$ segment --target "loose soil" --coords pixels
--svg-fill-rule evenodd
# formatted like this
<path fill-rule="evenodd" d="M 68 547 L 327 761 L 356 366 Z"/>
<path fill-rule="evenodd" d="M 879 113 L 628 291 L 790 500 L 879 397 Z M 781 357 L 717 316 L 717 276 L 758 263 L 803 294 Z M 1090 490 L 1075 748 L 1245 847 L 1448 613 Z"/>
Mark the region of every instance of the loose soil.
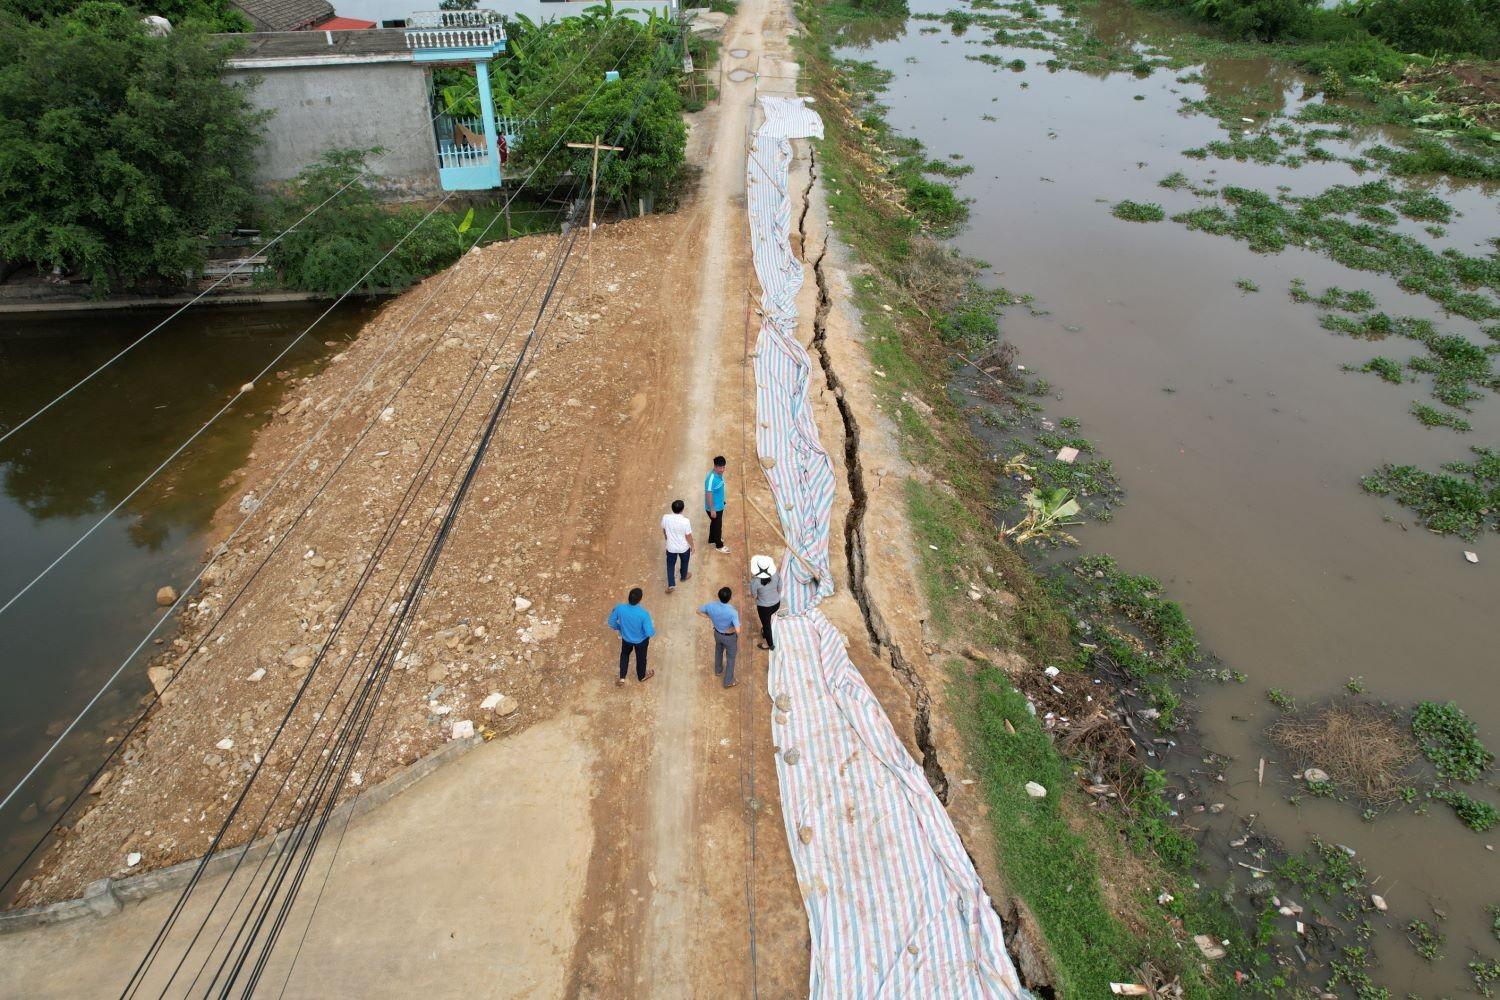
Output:
<path fill-rule="evenodd" d="M 560 716 L 578 720 L 590 766 L 592 836 L 575 838 L 584 868 L 581 904 L 551 899 L 538 885 L 536 918 L 575 910 L 562 993 L 579 996 L 803 994 L 810 941 L 779 812 L 764 659 L 749 636 L 741 643 L 740 685 L 726 691 L 709 672 L 708 628 L 693 613 L 722 584 L 742 589 L 751 552 L 780 552 L 781 542 L 755 509 L 775 509 L 753 453 L 754 378 L 748 365 L 756 293 L 744 217 L 745 139 L 751 128 L 756 81 L 726 82 L 721 103 L 693 117 L 689 160 L 705 165 L 699 188 L 677 214 L 603 225 L 566 268 L 529 372 L 483 464 L 392 676 L 370 741 L 354 764 L 365 787 L 450 740 L 455 722 L 506 740 Z M 163 699 L 23 890 L 22 904 L 76 896 L 91 879 L 155 869 L 200 855 L 262 754 L 260 777 L 223 847 L 257 836 L 257 820 L 270 805 L 261 833 L 288 815 L 289 805 L 269 801 L 288 773 L 294 783 L 307 771 L 288 751 L 311 733 L 315 749 L 349 689 L 336 681 L 408 576 L 400 564 L 429 530 L 534 313 L 536 276 L 548 266 L 560 237 L 535 236 L 476 251 L 386 306 L 343 355 L 290 388 L 218 517 L 225 538 L 253 507 L 249 524 L 228 542 L 157 665 L 173 673 Z M 943 684 L 944 652 L 926 642 L 901 486 L 910 472 L 872 394 L 855 311 L 841 302 L 849 287 L 837 254 L 828 254 L 826 214 L 801 144 L 792 189 L 813 198 L 810 212 L 794 205 L 800 248 L 814 265 L 801 301 L 802 337 L 822 341 L 825 383 L 814 386 L 823 443 L 836 456 L 845 456 L 833 534 L 869 551 L 853 574 L 863 607 L 847 584 L 827 610 L 850 637 L 850 651 L 911 751 L 945 785 L 956 822 L 1002 900 L 980 796 L 958 751 L 956 730 L 927 692 Z M 673 498 L 696 512 L 703 475 L 714 453 L 730 460 L 729 555 L 706 551 L 700 514 L 692 581 L 664 594 L 658 521 Z M 772 0 L 745 0 L 724 34 L 725 49 L 744 47 L 760 70 L 759 92 L 795 93 L 788 13 Z M 602 623 L 612 605 L 636 584 L 658 626 L 646 685 L 615 686 L 617 643 Z M 436 455 L 436 471 L 402 514 L 402 498 L 471 372 L 480 372 L 478 395 Z M 337 619 L 345 597 L 367 569 L 366 595 L 351 610 L 275 750 L 270 736 Z M 186 655 L 247 580 L 247 592 L 200 654 Z M 339 400 L 353 400 L 306 452 L 300 450 Z M 384 524 L 399 514 L 387 554 L 369 564 Z M 557 760 L 529 761 L 528 781 L 545 783 Z M 505 715 L 479 709 L 493 692 L 515 704 Z M 847 549 L 835 547 L 836 579 L 851 581 Z M 294 468 L 276 491 L 262 492 L 294 456 Z M 497 849 L 526 848 L 495 830 Z"/>

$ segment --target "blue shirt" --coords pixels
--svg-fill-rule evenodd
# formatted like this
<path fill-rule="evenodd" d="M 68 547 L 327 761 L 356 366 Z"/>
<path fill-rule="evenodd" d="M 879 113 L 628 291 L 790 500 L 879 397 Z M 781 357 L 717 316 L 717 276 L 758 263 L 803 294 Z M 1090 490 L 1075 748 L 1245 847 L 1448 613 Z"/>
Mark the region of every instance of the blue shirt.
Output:
<path fill-rule="evenodd" d="M 715 601 L 703 606 L 699 609 L 709 617 L 716 631 L 727 634 L 740 625 L 740 619 L 736 608 L 731 604 L 719 601 Z"/>
<path fill-rule="evenodd" d="M 654 635 L 654 626 L 650 615 L 642 606 L 622 603 L 615 606 L 608 619 L 607 626 L 621 634 L 622 641 L 637 644 Z"/>
<path fill-rule="evenodd" d="M 725 478 L 716 471 L 710 471 L 706 477 L 704 489 L 706 494 L 711 494 L 713 507 L 705 509 L 715 511 L 715 512 L 725 510 Z"/>

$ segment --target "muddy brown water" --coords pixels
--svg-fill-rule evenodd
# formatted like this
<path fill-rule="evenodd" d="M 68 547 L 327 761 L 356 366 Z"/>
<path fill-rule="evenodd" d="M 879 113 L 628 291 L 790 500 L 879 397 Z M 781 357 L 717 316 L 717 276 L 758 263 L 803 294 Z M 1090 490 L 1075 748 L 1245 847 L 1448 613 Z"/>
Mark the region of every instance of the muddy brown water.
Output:
<path fill-rule="evenodd" d="M 1249 682 L 1205 686 L 1197 707 L 1204 743 L 1235 758 L 1216 797 L 1230 806 L 1207 835 L 1222 845 L 1249 817 L 1295 851 L 1315 835 L 1354 848 L 1392 909 L 1377 921 L 1378 979 L 1395 993 L 1435 995 L 1469 989 L 1466 961 L 1498 952 L 1484 907 L 1500 901 L 1500 829 L 1472 834 L 1439 802 L 1424 817 L 1405 812 L 1364 823 L 1351 805 L 1312 798 L 1291 806 L 1289 772 L 1261 738 L 1274 713 L 1264 692 L 1279 687 L 1304 705 L 1341 692 L 1349 677 L 1362 676 L 1370 696 L 1404 706 L 1423 699 L 1454 699 L 1470 713 L 1491 749 L 1500 744 L 1496 610 L 1500 605 L 1500 544 L 1492 534 L 1471 544 L 1427 533 L 1400 506 L 1360 491 L 1359 478 L 1386 461 L 1427 467 L 1469 457 L 1469 445 L 1500 443 L 1500 399 L 1477 401 L 1470 434 L 1422 427 L 1407 411 L 1413 401 L 1430 403 L 1427 381 L 1398 386 L 1340 369 L 1380 354 L 1408 358 L 1411 341 L 1359 341 L 1322 330 L 1314 307 L 1289 300 L 1289 282 L 1368 289 L 1391 315 L 1416 315 L 1486 344 L 1477 327 L 1371 273 L 1351 271 L 1310 250 L 1258 256 L 1241 243 L 1167 223 L 1139 224 L 1115 219 L 1109 207 L 1121 198 L 1160 202 L 1171 213 L 1198 205 L 1198 199 L 1157 186 L 1169 172 L 1301 194 L 1373 179 L 1339 163 L 1311 163 L 1299 169 L 1183 157 L 1180 152 L 1226 134 L 1210 116 L 1179 113 L 1179 97 L 1244 95 L 1268 84 L 1283 108 L 1307 99 L 1300 76 L 1264 60 L 1225 60 L 1198 67 L 1203 84 L 1181 84 L 1165 69 L 1146 78 L 1045 69 L 1046 52 L 972 45 L 987 32 L 920 34 L 929 21 L 877 27 L 840 54 L 873 61 L 896 75 L 882 99 L 893 127 L 924 142 L 933 158 L 958 153 L 975 171 L 955 184 L 971 200 L 971 221 L 955 242 L 964 252 L 990 263 L 994 281 L 1037 298 L 1042 317 L 1014 307 L 1003 320 L 1004 333 L 1062 398 L 1045 400 L 1049 417 L 1073 416 L 1118 471 L 1128 499 L 1113 522 L 1078 531 L 1084 550 L 1110 552 L 1129 570 L 1154 575 L 1185 607 L 1205 644 Z M 1496 192 L 1478 185 L 1426 182 L 1462 213 L 1435 244 L 1482 255 L 1499 230 Z M 1446 913 L 1444 959 L 1432 967 L 1415 956 L 1398 929 L 1415 916 L 1434 922 L 1433 908 Z M 1130 39 L 1141 18 L 1126 6 L 1107 3 L 1093 15 L 1098 33 Z M 1023 73 L 962 59 L 978 52 L 1028 61 Z M 956 4 L 916 1 L 912 13 L 945 11 Z M 1255 783 L 1260 756 L 1269 757 L 1264 788 Z M 1371 129 L 1342 150 L 1382 139 Z M 1244 277 L 1263 290 L 1249 295 L 1234 285 Z M 1500 803 L 1494 785 L 1470 791 Z"/>
<path fill-rule="evenodd" d="M 6 601 L 116 504 L 328 307 L 323 302 L 288 306 L 195 308 L 187 312 L 0 447 L 0 603 Z M 165 583 L 183 587 L 196 573 L 212 515 L 225 496 L 227 477 L 244 462 L 254 433 L 277 404 L 282 383 L 268 376 L 248 399 L 232 408 L 158 477 L 0 617 L 0 795 L 9 792 L 159 618 L 154 592 Z M 0 427 L 10 428 L 160 321 L 167 313 L 150 310 L 0 318 Z M 107 752 L 105 740 L 138 706 L 147 690 L 143 660 L 133 664 L 0 815 L 0 880 L 5 877 L 56 816 L 55 799 L 70 797 Z M 277 369 L 304 374 L 360 327 L 375 307 L 353 301 L 340 306 L 285 356 Z"/>

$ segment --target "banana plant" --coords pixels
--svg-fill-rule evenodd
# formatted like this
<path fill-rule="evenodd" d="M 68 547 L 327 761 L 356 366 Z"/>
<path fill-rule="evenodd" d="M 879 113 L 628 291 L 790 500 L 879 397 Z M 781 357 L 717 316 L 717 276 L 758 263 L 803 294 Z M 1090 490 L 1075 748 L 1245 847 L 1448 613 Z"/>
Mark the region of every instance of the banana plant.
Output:
<path fill-rule="evenodd" d="M 1071 542 L 1076 540 L 1059 529 L 1084 523 L 1080 521 L 1067 520 L 1081 514 L 1081 507 L 1065 487 L 1035 488 L 1026 495 L 1025 502 L 1028 509 L 1026 516 L 1014 526 L 1006 527 L 1002 524 L 1002 536 L 1014 538 L 1018 545 L 1033 539 L 1050 537 L 1055 534 L 1061 540 Z"/>

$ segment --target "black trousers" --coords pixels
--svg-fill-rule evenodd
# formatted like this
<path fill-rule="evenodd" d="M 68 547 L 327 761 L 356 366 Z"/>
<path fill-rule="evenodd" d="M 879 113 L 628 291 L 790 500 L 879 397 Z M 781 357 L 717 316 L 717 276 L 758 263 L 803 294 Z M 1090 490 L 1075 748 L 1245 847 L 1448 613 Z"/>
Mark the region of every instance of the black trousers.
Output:
<path fill-rule="evenodd" d="M 780 607 L 780 601 L 770 606 L 763 606 L 757 605 L 757 611 L 760 622 L 763 639 L 768 647 L 774 650 L 773 625 L 773 616 Z"/>
<path fill-rule="evenodd" d="M 720 511 L 715 515 L 711 513 L 709 517 L 708 543 L 718 548 L 723 548 L 723 531 L 724 511 Z"/>
<path fill-rule="evenodd" d="M 637 680 L 643 680 L 647 671 L 647 662 L 649 641 L 649 637 L 638 643 L 631 643 L 622 639 L 619 663 L 619 679 L 624 680 L 627 675 L 629 662 L 632 650 L 635 654 Z"/>

